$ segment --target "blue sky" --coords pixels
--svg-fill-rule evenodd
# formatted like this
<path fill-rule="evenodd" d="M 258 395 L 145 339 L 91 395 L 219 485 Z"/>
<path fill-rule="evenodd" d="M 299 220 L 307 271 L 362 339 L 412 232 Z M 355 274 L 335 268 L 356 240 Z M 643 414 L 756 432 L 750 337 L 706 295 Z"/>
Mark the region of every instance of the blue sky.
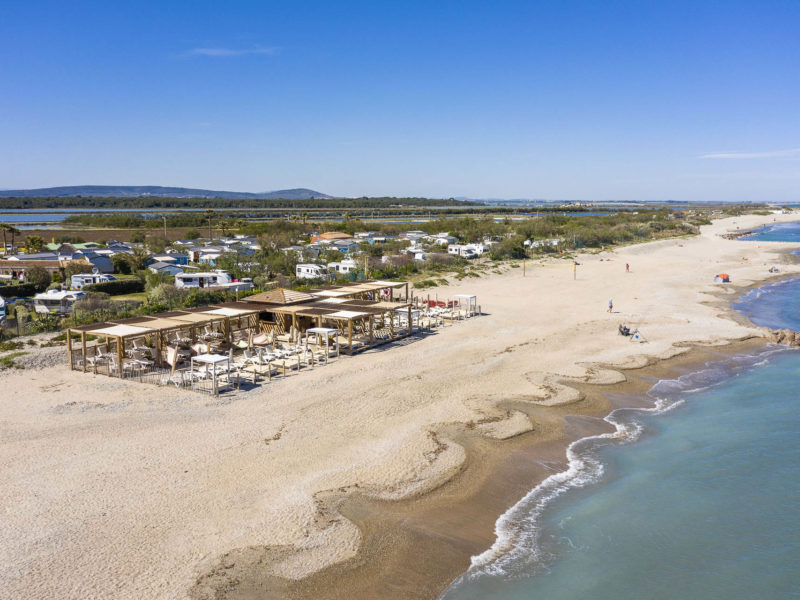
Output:
<path fill-rule="evenodd" d="M 248 191 L 306 187 L 337 195 L 403 195 L 573 199 L 642 199 L 800 201 L 800 2 L 596 2 L 39 2 L 30 0 L 0 4 L 0 189 L 86 184 L 167 185 Z"/>

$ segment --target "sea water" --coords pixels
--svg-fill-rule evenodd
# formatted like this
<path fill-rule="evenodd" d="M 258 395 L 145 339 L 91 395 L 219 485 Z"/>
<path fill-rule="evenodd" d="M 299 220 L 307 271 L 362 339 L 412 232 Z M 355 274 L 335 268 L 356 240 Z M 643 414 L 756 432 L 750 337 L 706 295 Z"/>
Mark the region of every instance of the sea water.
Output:
<path fill-rule="evenodd" d="M 753 230 L 751 234 L 740 237 L 739 240 L 746 241 L 772 241 L 795 242 L 800 242 L 800 222 L 790 222 L 786 223 L 776 223 L 767 225 Z"/>
<path fill-rule="evenodd" d="M 495 545 L 472 559 L 472 567 L 441 596 L 446 600 L 528 600 L 713 599 L 738 600 L 800 598 L 800 393 L 800 351 L 769 344 L 753 352 L 721 360 L 678 379 L 655 382 L 648 395 L 653 407 L 645 410 L 621 409 L 606 417 L 617 432 L 576 441 L 568 450 L 569 468 L 538 485 L 497 521 Z M 787 306 L 800 300 L 800 278 L 770 285 L 739 300 L 739 309 L 770 327 L 799 329 L 796 315 Z"/>

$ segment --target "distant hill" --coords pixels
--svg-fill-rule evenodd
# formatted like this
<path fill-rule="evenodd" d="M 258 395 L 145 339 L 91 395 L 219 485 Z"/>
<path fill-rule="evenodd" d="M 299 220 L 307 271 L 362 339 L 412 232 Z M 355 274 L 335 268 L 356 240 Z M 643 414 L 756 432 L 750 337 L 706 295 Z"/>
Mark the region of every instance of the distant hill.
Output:
<path fill-rule="evenodd" d="M 232 199 L 276 199 L 297 200 L 320 199 L 333 199 L 333 197 L 310 189 L 298 188 L 257 193 L 222 191 L 176 187 L 150 186 L 112 186 L 86 185 L 17 190 L 0 190 L 0 197 L 73 197 L 77 196 L 94 197 L 135 197 L 158 196 L 174 198 L 209 198 Z"/>

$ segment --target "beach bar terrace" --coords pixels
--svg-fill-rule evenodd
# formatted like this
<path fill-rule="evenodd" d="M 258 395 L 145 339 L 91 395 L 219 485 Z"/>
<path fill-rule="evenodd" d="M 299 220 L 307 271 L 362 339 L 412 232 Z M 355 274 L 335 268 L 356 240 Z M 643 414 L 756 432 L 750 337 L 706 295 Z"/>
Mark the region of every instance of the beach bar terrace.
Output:
<path fill-rule="evenodd" d="M 225 387 L 240 387 L 242 382 L 270 379 L 274 375 L 326 363 L 330 357 L 354 353 L 407 336 L 426 328 L 422 313 L 409 296 L 409 285 L 405 282 L 367 281 L 353 284 L 300 291 L 277 288 L 238 301 L 70 328 L 66 333 L 70 369 L 122 378 L 134 378 L 144 382 L 184 387 L 217 393 Z M 465 297 L 469 313 L 475 297 Z M 428 317 L 427 329 L 435 323 Z"/>

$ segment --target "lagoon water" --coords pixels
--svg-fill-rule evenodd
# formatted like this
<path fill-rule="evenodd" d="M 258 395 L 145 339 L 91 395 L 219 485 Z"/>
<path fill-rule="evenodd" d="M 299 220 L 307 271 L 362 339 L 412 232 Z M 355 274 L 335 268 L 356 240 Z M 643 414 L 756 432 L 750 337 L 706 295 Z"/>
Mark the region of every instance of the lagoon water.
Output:
<path fill-rule="evenodd" d="M 618 433 L 580 441 L 570 446 L 570 471 L 552 476 L 498 520 L 496 545 L 473 560 L 473 566 L 442 595 L 443 600 L 570 600 L 580 598 L 607 599 L 696 600 L 716 598 L 736 600 L 800 598 L 800 395 L 796 390 L 800 375 L 800 351 L 770 344 L 753 353 L 725 359 L 675 380 L 657 382 L 649 393 L 652 410 L 617 410 L 606 419 L 616 426 Z M 800 277 L 751 291 L 736 306 L 756 322 L 775 328 L 800 328 Z"/>

